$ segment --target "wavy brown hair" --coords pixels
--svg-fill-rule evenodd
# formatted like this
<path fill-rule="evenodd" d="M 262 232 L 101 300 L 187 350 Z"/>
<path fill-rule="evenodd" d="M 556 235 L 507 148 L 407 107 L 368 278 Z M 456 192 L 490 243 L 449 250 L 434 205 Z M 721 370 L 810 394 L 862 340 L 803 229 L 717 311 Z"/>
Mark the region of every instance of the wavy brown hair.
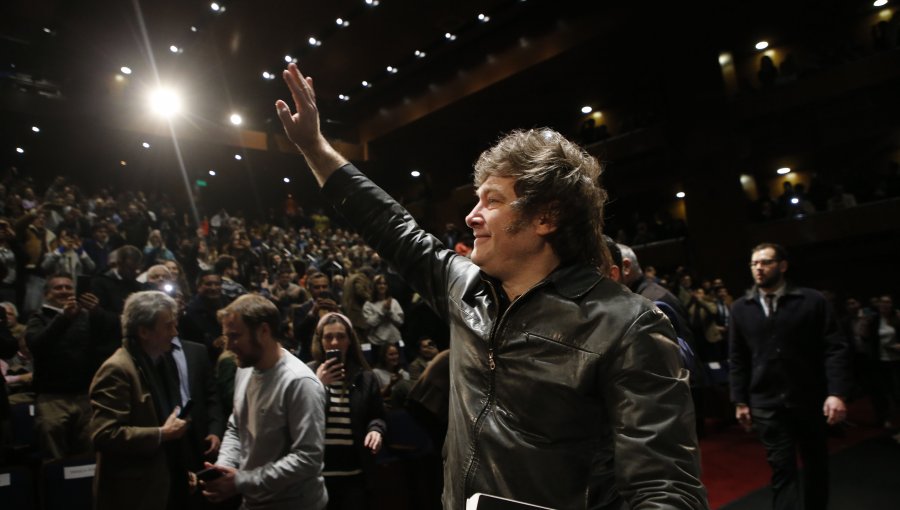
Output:
<path fill-rule="evenodd" d="M 352 325 L 338 315 L 334 314 L 326 318 L 324 322 L 318 325 L 315 332 L 311 346 L 311 353 L 314 360 L 319 363 L 324 363 L 325 359 L 325 354 L 322 344 L 322 339 L 324 327 L 331 324 L 342 324 L 345 328 L 346 333 L 350 342 L 345 359 L 347 366 L 353 369 L 358 368 L 362 370 L 370 370 L 370 367 L 363 354 L 358 337 Z M 348 370 L 349 374 L 354 370 Z"/>
<path fill-rule="evenodd" d="M 511 205 L 520 214 L 523 221 L 530 221 L 541 213 L 552 217 L 556 226 L 555 231 L 545 236 L 562 263 L 587 263 L 607 270 L 610 256 L 603 238 L 603 208 L 607 198 L 606 192 L 599 184 L 601 168 L 597 160 L 583 149 L 548 127 L 528 130 L 516 130 L 506 135 L 495 145 L 481 154 L 474 166 L 474 185 L 479 188 L 490 176 L 514 178 L 517 198 Z"/>

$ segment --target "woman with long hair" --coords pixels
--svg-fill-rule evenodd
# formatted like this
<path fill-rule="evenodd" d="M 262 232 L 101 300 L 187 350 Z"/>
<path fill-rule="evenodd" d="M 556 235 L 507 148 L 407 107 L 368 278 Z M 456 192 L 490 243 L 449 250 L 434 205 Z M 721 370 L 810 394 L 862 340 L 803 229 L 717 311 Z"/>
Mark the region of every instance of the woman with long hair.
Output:
<path fill-rule="evenodd" d="M 374 300 L 365 302 L 362 312 L 369 328 L 368 339 L 374 345 L 398 344 L 401 340 L 401 334 L 399 327 L 404 323 L 404 312 L 397 300 L 391 297 L 385 275 L 378 274 L 373 279 L 374 292 L 372 294 Z"/>
<path fill-rule="evenodd" d="M 375 480 L 375 454 L 380 450 L 385 429 L 384 408 L 378 382 L 363 355 L 359 341 L 350 321 L 345 315 L 332 312 L 319 319 L 312 345 L 313 360 L 309 364 L 325 387 L 328 395 L 326 414 L 325 452 L 323 473 L 329 495 L 328 510 L 366 509 Z"/>

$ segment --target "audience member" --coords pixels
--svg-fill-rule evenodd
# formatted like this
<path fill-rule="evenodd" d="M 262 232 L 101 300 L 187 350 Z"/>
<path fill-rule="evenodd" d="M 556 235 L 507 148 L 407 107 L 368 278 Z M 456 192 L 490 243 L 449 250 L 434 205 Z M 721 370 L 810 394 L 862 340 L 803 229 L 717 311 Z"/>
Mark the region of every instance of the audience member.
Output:
<path fill-rule="evenodd" d="M 373 300 L 364 302 L 362 313 L 368 327 L 368 340 L 371 344 L 379 346 L 389 344 L 398 344 L 402 341 L 400 329 L 404 321 L 404 312 L 398 301 L 392 297 L 388 289 L 388 284 L 384 275 L 376 275 L 373 280 L 374 287 Z"/>
<path fill-rule="evenodd" d="M 210 271 L 202 271 L 199 275 L 197 281 L 197 293 L 188 305 L 185 314 L 180 317 L 179 327 L 182 338 L 200 343 L 207 347 L 210 363 L 215 363 L 222 351 L 213 343 L 222 333 L 222 327 L 217 317 L 217 312 L 228 304 L 222 295 L 222 281 L 219 275 Z"/>
<path fill-rule="evenodd" d="M 850 390 L 850 351 L 846 339 L 842 334 L 824 297 L 817 291 L 789 284 L 784 277 L 788 267 L 787 251 L 778 244 L 764 243 L 752 248 L 750 269 L 755 285 L 746 296 L 734 301 L 729 329 L 731 396 L 737 420 L 748 429 L 753 425 L 758 432 L 772 470 L 773 507 L 777 510 L 804 508 L 823 509 L 827 507 L 829 483 L 825 425 L 839 423 L 846 418 L 846 401 Z M 804 465 L 802 483 L 797 462 L 798 449 Z"/>
<path fill-rule="evenodd" d="M 375 482 L 375 456 L 381 448 L 386 427 L 383 404 L 378 381 L 364 358 L 359 341 L 347 317 L 337 313 L 328 313 L 319 320 L 313 345 L 313 360 L 310 364 L 320 381 L 326 386 L 328 397 L 326 416 L 324 475 L 329 497 L 328 508 L 337 510 L 369 508 Z M 339 350 L 339 356 L 332 358 L 325 355 L 330 350 Z"/>
<path fill-rule="evenodd" d="M 235 377 L 234 396 L 234 411 L 229 420 L 216 465 L 208 465 L 223 474 L 220 478 L 204 484 L 203 493 L 211 502 L 221 502 L 239 494 L 243 496 L 243 508 L 262 509 L 301 508 L 315 510 L 324 508 L 328 499 L 322 475 L 325 432 L 326 397 L 323 387 L 312 370 L 281 347 L 274 335 L 279 325 L 278 309 L 269 300 L 260 296 L 245 295 L 232 302 L 225 310 L 222 327 L 228 342 L 228 349 L 235 353 L 240 367 Z"/>
<path fill-rule="evenodd" d="M 233 301 L 238 297 L 247 293 L 246 287 L 235 280 L 240 273 L 237 260 L 233 257 L 229 255 L 222 255 L 215 261 L 215 273 L 219 275 L 221 279 L 221 293 L 226 305 Z"/>
<path fill-rule="evenodd" d="M 176 334 L 176 303 L 172 298 L 158 291 L 143 291 L 130 295 L 123 306 L 122 324 L 124 343 L 97 371 L 90 388 L 90 400 L 93 413 L 90 423 L 91 437 L 97 453 L 97 465 L 94 480 L 94 507 L 98 510 L 118 510 L 132 507 L 173 510 L 186 508 L 189 495 L 190 478 L 184 455 L 185 446 L 182 439 L 188 430 L 188 422 L 178 417 L 180 411 L 177 376 L 164 359 Z"/>
<path fill-rule="evenodd" d="M 416 343 L 417 349 L 417 355 L 413 361 L 409 364 L 409 370 L 410 380 L 415 381 L 419 378 L 426 369 L 429 364 L 439 352 L 433 340 L 429 336 L 421 337 Z"/>

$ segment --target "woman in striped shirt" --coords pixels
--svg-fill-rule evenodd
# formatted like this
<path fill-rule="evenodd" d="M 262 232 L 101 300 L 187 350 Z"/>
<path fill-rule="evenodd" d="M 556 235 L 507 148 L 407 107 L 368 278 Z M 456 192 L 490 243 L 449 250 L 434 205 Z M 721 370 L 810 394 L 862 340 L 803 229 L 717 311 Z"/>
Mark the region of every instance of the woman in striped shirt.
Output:
<path fill-rule="evenodd" d="M 375 455 L 380 450 L 385 429 L 384 410 L 379 384 L 364 357 L 356 334 L 349 319 L 340 313 L 329 313 L 321 318 L 317 326 L 311 349 L 313 357 L 310 366 L 327 389 L 324 475 L 329 498 L 328 509 L 368 509 L 369 496 L 374 485 Z M 337 357 L 326 356 L 327 351 L 338 351 Z"/>

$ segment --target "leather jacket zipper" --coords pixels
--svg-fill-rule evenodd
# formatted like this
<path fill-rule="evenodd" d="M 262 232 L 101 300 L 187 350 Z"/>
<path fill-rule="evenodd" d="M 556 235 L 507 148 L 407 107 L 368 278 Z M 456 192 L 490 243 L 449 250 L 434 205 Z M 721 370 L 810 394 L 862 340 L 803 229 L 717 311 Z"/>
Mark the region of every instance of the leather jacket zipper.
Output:
<path fill-rule="evenodd" d="M 494 356 L 495 341 L 497 332 L 501 330 L 500 327 L 515 305 L 519 301 L 533 290 L 543 285 L 543 280 L 542 280 L 512 301 L 501 316 L 494 324 L 489 335 L 488 356 L 488 366 L 490 371 L 490 375 L 487 399 L 484 406 L 478 415 L 473 426 L 472 449 L 471 457 L 469 461 L 464 480 L 464 494 L 468 494 L 473 471 L 476 461 L 479 430 L 488 411 L 490 409 L 494 399 L 495 381 L 495 372 L 496 364 Z M 497 293 L 491 281 L 483 280 L 489 287 L 493 296 L 495 305 L 499 308 L 499 303 Z"/>

